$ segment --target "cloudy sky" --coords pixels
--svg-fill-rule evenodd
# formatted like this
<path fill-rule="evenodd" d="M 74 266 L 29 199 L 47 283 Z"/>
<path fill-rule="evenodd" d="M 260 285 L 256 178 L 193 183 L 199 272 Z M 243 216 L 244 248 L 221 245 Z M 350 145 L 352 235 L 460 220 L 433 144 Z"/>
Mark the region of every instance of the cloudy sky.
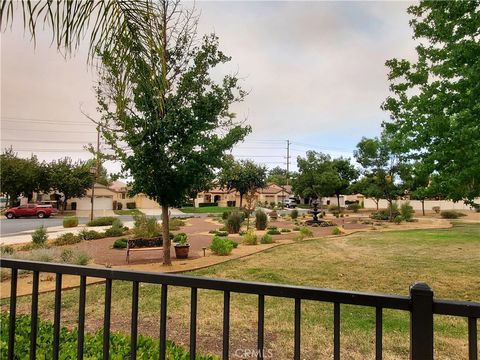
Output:
<path fill-rule="evenodd" d="M 372 137 L 379 134 L 381 122 L 389 116 L 380 110 L 380 105 L 388 94 L 387 70 L 383 63 L 391 57 L 413 58 L 415 45 L 408 23 L 407 2 L 202 2 L 195 3 L 201 14 L 199 29 L 200 34 L 214 32 L 219 36 L 222 50 L 233 57 L 226 71 L 239 73 L 243 80 L 243 87 L 250 92 L 245 101 L 233 107 L 238 116 L 252 126 L 254 132 L 232 152 L 241 158 L 249 158 L 269 166 L 285 166 L 285 149 L 287 138 L 291 143 L 292 168 L 295 169 L 295 158 L 309 149 L 326 152 L 334 156 L 349 156 L 362 136 Z M 40 32 L 35 49 L 20 21 L 16 21 L 12 29 L 1 34 L 1 148 L 12 145 L 23 157 L 33 152 L 41 159 L 49 160 L 63 156 L 86 159 L 90 156 L 82 149 L 86 143 L 95 141 L 96 137 L 93 125 L 81 114 L 81 108 L 98 119 L 92 87 L 96 77 L 86 64 L 86 46 L 82 47 L 73 58 L 64 59 L 50 43 L 49 31 Z M 119 166 L 110 165 L 112 170 Z"/>

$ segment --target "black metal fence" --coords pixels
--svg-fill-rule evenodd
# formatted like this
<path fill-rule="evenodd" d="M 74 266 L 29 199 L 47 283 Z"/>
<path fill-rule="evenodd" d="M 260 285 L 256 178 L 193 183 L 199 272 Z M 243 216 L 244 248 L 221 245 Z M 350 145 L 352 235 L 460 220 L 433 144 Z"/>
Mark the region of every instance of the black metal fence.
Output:
<path fill-rule="evenodd" d="M 410 358 L 414 360 L 424 360 L 433 359 L 434 338 L 433 323 L 434 314 L 448 315 L 466 318 L 468 322 L 468 355 L 470 360 L 478 360 L 477 329 L 477 320 L 480 316 L 480 303 L 434 299 L 432 290 L 425 283 L 415 283 L 410 288 L 410 296 L 394 296 L 305 287 L 225 280 L 169 274 L 118 270 L 7 259 L 2 259 L 0 263 L 1 268 L 11 268 L 11 284 L 8 343 L 8 359 L 14 359 L 17 280 L 19 270 L 27 270 L 33 272 L 32 290 L 30 348 L 30 359 L 34 359 L 36 351 L 39 276 L 41 272 L 56 274 L 54 318 L 53 351 L 54 360 L 59 358 L 60 321 L 62 288 L 62 274 L 75 275 L 80 277 L 80 286 L 78 328 L 78 344 L 77 359 L 83 359 L 84 343 L 85 308 L 87 276 L 105 279 L 105 289 L 103 347 L 103 359 L 109 359 L 109 344 L 112 284 L 114 280 L 128 281 L 132 283 L 131 328 L 131 359 L 136 359 L 139 283 L 161 284 L 160 335 L 160 359 L 165 359 L 167 314 L 167 293 L 170 286 L 191 288 L 190 335 L 190 359 L 196 358 L 197 289 L 205 289 L 222 291 L 224 295 L 223 318 L 223 359 L 229 359 L 230 329 L 230 293 L 257 294 L 258 300 L 257 359 L 264 359 L 264 322 L 265 296 L 288 298 L 294 299 L 294 359 L 299 360 L 301 356 L 301 306 L 304 299 L 334 304 L 334 333 L 333 337 L 334 359 L 340 359 L 340 313 L 342 304 L 347 304 L 372 307 L 376 309 L 376 332 L 375 353 L 376 359 L 382 359 L 383 309 L 395 309 L 410 312 Z"/>

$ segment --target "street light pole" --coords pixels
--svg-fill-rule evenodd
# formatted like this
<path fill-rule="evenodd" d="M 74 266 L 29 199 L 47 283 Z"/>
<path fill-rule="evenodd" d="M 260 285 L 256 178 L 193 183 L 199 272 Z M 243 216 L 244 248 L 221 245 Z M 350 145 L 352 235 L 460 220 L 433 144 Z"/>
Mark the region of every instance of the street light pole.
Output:
<path fill-rule="evenodd" d="M 92 183 L 91 206 L 90 219 L 91 220 L 93 220 L 94 214 L 94 205 L 95 187 L 96 180 L 97 168 L 94 166 L 90 168 L 90 172 L 93 176 L 91 177 L 93 178 Z"/>

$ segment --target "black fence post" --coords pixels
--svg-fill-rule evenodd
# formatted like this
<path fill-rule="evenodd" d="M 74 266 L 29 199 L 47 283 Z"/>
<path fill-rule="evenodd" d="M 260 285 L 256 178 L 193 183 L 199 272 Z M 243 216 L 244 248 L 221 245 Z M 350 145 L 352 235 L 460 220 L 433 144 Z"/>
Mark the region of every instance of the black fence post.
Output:
<path fill-rule="evenodd" d="M 410 286 L 411 307 L 410 326 L 410 360 L 433 360 L 433 290 L 425 283 L 417 282 Z"/>

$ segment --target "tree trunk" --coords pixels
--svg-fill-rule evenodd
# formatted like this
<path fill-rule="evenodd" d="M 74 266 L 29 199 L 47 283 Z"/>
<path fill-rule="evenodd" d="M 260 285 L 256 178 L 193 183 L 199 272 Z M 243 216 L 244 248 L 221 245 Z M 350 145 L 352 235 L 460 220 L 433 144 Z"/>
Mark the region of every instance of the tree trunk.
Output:
<path fill-rule="evenodd" d="M 424 217 L 425 215 L 425 210 L 424 205 L 425 199 L 423 199 L 421 200 L 422 208 L 422 213 Z"/>
<path fill-rule="evenodd" d="M 387 200 L 389 204 L 389 218 L 391 222 L 393 219 L 392 204 L 392 200 L 388 200 L 387 198 Z"/>
<path fill-rule="evenodd" d="M 170 254 L 171 242 L 169 234 L 169 210 L 167 205 L 162 205 L 162 227 L 163 233 L 162 238 L 163 242 L 164 254 L 163 265 L 171 266 L 171 256 Z"/>
<path fill-rule="evenodd" d="M 338 193 L 336 194 L 337 200 L 338 211 L 340 212 L 340 199 L 339 201 L 340 194 Z"/>
<path fill-rule="evenodd" d="M 379 207 L 379 199 L 375 199 L 377 200 L 374 200 L 376 204 L 376 209 L 378 213 Z"/>
<path fill-rule="evenodd" d="M 240 201 L 239 208 L 242 208 L 243 196 L 244 195 L 240 193 Z"/>
<path fill-rule="evenodd" d="M 63 203 L 63 211 L 66 211 L 67 207 L 67 202 L 68 198 L 66 195 Z"/>

